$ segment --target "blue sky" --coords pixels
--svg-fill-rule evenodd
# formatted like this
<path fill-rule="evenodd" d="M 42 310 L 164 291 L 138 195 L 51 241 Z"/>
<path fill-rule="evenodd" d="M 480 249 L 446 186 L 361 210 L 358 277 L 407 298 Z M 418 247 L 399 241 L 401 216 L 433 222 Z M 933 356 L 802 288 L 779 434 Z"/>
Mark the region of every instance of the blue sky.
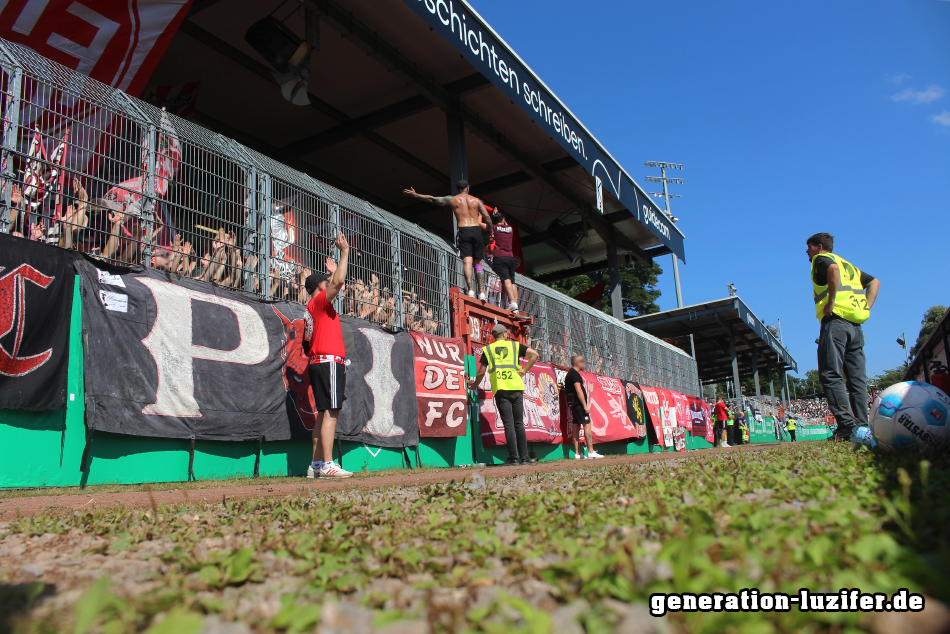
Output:
<path fill-rule="evenodd" d="M 785 343 L 799 363 L 799 375 L 816 366 L 814 341 L 817 333 L 804 239 L 822 230 L 835 235 L 835 252 L 882 280 L 881 295 L 864 330 L 870 375 L 901 364 L 903 353 L 894 340 L 903 332 L 914 342 L 923 312 L 932 305 L 950 303 L 950 57 L 950 0 L 747 2 L 644 1 L 472 0 L 476 8 L 647 190 L 645 160 L 683 162 L 685 186 L 673 186 L 672 210 L 686 236 L 687 264 L 680 267 L 685 304 L 725 297 L 728 282 L 767 324 L 781 318 Z M 671 262 L 664 256 L 661 310 L 676 307 Z"/>

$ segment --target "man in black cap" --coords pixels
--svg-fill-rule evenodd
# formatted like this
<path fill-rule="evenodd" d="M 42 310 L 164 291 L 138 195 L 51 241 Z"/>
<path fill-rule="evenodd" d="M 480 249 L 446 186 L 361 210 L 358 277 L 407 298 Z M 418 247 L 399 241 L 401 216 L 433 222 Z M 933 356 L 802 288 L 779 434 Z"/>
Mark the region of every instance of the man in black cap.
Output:
<path fill-rule="evenodd" d="M 333 301 L 344 285 L 348 266 L 349 246 L 342 232 L 338 232 L 336 244 L 341 253 L 339 262 L 332 274 L 316 273 L 306 277 L 305 288 L 311 298 L 307 306 L 305 338 L 309 343 L 309 376 L 318 415 L 313 431 L 313 461 L 308 471 L 308 477 L 335 478 L 346 478 L 353 474 L 344 470 L 333 460 L 332 453 L 337 421 L 345 398 L 346 366 L 346 354 L 339 315 L 333 306 Z"/>
<path fill-rule="evenodd" d="M 487 289 L 482 262 L 484 258 L 484 244 L 482 234 L 481 223 L 486 223 L 494 239 L 494 232 L 491 218 L 483 202 L 469 193 L 470 187 L 466 180 L 460 180 L 455 184 L 459 192 L 456 196 L 436 197 L 417 193 L 412 187 L 404 190 L 404 195 L 438 205 L 450 207 L 454 213 L 458 229 L 456 239 L 456 246 L 464 266 L 464 273 L 468 289 L 468 296 L 476 297 L 476 292 L 472 277 L 473 267 L 478 283 L 478 298 L 484 302 L 487 298 Z"/>

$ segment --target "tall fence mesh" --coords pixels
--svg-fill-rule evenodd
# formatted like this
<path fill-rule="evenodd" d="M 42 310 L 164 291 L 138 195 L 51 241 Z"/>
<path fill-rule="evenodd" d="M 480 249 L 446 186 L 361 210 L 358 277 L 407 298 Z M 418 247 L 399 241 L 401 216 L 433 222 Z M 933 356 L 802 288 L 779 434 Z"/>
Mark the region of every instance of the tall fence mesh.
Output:
<path fill-rule="evenodd" d="M 116 264 L 152 267 L 268 298 L 307 302 L 303 281 L 314 271 L 325 271 L 340 256 L 334 241 L 341 230 L 351 247 L 348 281 L 337 300 L 338 311 L 379 323 L 445 336 L 450 335 L 449 289 L 462 284 L 461 268 L 454 248 L 441 238 L 394 215 L 239 144 L 42 57 L 25 47 L 0 39 L 0 90 L 2 94 L 2 155 L 0 159 L 0 231 L 80 251 Z M 655 338 L 519 274 L 520 307 L 536 321 L 530 328 L 531 342 L 543 360 L 566 366 L 572 354 L 585 354 L 591 371 L 699 396 L 696 362 L 679 348 Z M 489 275 L 489 301 L 501 306 L 501 283 L 493 273 Z"/>

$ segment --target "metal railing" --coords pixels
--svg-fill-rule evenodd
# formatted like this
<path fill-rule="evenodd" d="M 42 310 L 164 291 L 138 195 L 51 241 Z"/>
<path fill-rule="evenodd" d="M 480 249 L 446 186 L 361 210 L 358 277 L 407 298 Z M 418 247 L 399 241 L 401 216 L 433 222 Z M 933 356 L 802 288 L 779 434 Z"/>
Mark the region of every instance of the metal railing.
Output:
<path fill-rule="evenodd" d="M 327 260 L 339 258 L 334 242 L 338 230 L 343 232 L 351 247 L 349 277 L 336 305 L 340 313 L 447 337 L 450 333 L 449 288 L 462 285 L 461 265 L 452 246 L 420 227 L 235 142 L 42 57 L 25 47 L 0 39 L 2 107 L 2 156 L 0 160 L 0 230 L 91 254 L 114 263 L 158 268 L 271 299 L 307 302 L 303 282 L 311 272 L 327 270 Z M 536 319 L 530 335 L 543 360 L 566 365 L 571 354 L 584 353 L 591 371 L 699 395 L 695 361 L 679 348 L 648 335 L 524 276 L 517 276 L 521 308 Z M 500 305 L 501 284 L 492 272 L 490 301 Z"/>

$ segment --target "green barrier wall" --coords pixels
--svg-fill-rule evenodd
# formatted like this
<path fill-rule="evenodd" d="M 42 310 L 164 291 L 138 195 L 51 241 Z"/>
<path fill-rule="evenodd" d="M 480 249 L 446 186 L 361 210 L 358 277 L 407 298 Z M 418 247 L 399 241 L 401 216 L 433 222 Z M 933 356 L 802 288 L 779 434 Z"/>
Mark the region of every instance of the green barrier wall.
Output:
<path fill-rule="evenodd" d="M 0 488 L 13 488 L 99 484 L 183 481 L 188 479 L 190 441 L 141 437 L 97 432 L 92 438 L 85 472 L 80 468 L 86 444 L 84 413 L 82 327 L 79 281 L 77 276 L 72 310 L 68 375 L 68 406 L 66 411 L 42 412 L 0 410 L 0 444 L 8 453 L 0 467 Z M 392 449 L 375 447 L 344 441 L 337 443 L 342 465 L 352 471 L 461 466 L 475 463 L 500 464 L 508 457 L 505 447 L 482 447 L 474 403 L 466 436 L 455 438 L 426 438 L 418 448 Z M 221 442 L 195 441 L 193 471 L 197 480 L 251 477 L 256 463 L 261 476 L 304 476 L 311 459 L 311 443 L 304 441 L 255 442 Z M 604 455 L 632 454 L 665 451 L 662 447 L 653 446 L 645 439 L 597 444 L 597 450 Z M 529 450 L 536 452 L 539 462 L 574 458 L 573 446 L 529 443 Z M 776 442 L 771 419 L 752 431 L 752 443 Z M 828 437 L 827 428 L 799 428 L 798 439 L 812 440 Z M 687 435 L 687 449 L 704 449 L 713 446 L 703 438 Z M 467 356 L 467 370 L 474 376 L 475 358 Z"/>

